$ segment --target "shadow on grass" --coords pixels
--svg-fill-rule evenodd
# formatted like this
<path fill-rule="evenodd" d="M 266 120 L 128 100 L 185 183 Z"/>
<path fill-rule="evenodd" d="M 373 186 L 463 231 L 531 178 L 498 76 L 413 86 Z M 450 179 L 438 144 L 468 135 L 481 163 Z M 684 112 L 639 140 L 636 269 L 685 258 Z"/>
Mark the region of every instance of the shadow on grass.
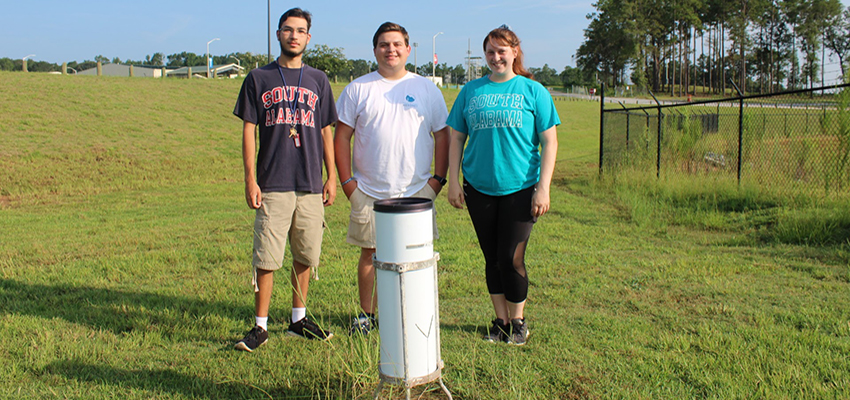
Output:
<path fill-rule="evenodd" d="M 227 381 L 220 382 L 168 369 L 125 369 L 87 363 L 75 360 L 51 362 L 43 372 L 79 382 L 90 394 L 101 392 L 118 397 L 126 395 L 128 391 L 141 390 L 149 392 L 150 398 L 168 397 L 172 396 L 195 399 L 217 399 L 340 398 L 372 398 L 375 387 L 371 385 L 352 389 L 350 380 L 342 380 L 337 377 L 306 376 L 299 379 L 306 383 L 299 387 L 288 387 L 284 385 L 266 386 L 253 385 L 247 382 Z M 413 393 L 422 398 L 429 399 L 428 392 L 438 393 L 436 398 L 443 398 L 435 382 L 413 388 Z M 404 392 L 401 386 L 387 384 L 381 392 L 383 398 L 396 398 Z M 91 390 L 92 385 L 100 386 Z M 311 384 L 305 382 L 321 382 Z"/>
<path fill-rule="evenodd" d="M 451 324 L 441 323 L 440 326 L 441 331 L 441 335 L 451 332 L 456 335 L 475 335 L 479 336 L 483 340 L 484 336 L 488 333 L 489 326 L 485 325 L 461 324 Z"/>
<path fill-rule="evenodd" d="M 116 334 L 156 330 L 167 336 L 177 336 L 191 340 L 221 340 L 217 338 L 201 337 L 211 329 L 186 329 L 186 326 L 202 324 L 209 318 L 217 319 L 244 320 L 246 315 L 252 315 L 251 307 L 222 302 L 202 300 L 186 296 L 176 296 L 111 289 L 62 284 L 50 285 L 29 283 L 0 278 L 0 312 L 34 316 L 47 319 L 58 318 L 66 321 L 112 332 Z"/>
<path fill-rule="evenodd" d="M 219 382 L 167 369 L 124 369 L 103 365 L 95 365 L 73 360 L 68 361 L 58 361 L 46 366 L 45 372 L 83 383 L 86 388 L 91 384 L 114 387 L 113 393 L 119 396 L 128 390 L 137 389 L 151 392 L 151 396 L 155 398 L 164 394 L 178 395 L 186 398 L 205 399 L 265 398 L 292 397 L 310 398 L 313 393 L 307 389 L 287 389 L 280 387 L 269 388 L 256 386 L 246 383 L 230 381 Z M 103 388 L 108 392 L 110 388 Z"/>

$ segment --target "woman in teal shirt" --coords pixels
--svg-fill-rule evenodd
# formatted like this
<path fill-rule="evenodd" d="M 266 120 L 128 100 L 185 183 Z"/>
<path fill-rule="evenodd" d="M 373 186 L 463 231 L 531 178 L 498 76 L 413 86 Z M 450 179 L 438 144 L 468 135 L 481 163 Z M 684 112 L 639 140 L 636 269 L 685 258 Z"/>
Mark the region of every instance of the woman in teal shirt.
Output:
<path fill-rule="evenodd" d="M 549 192 L 557 150 L 556 126 L 560 123 L 551 95 L 542 85 L 531 79 L 532 75 L 523 67 L 520 40 L 513 31 L 504 25 L 488 33 L 483 45 L 487 62 L 492 74 L 468 83 L 461 91 L 451 110 L 447 123 L 452 128 L 449 155 L 449 203 L 458 209 L 466 204 L 485 259 L 485 273 L 488 290 L 496 315 L 485 339 L 494 342 L 505 342 L 517 345 L 524 345 L 530 332 L 523 313 L 528 291 L 528 277 L 524 260 L 527 245 L 533 224 L 551 208 Z M 461 162 L 463 174 L 462 186 L 460 180 Z"/>

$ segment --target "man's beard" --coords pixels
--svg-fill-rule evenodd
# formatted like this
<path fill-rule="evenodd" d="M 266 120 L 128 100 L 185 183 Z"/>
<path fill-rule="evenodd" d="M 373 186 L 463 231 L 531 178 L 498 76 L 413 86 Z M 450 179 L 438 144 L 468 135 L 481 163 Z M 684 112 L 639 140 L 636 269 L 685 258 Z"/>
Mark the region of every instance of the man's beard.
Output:
<path fill-rule="evenodd" d="M 294 58 L 303 54 L 304 50 L 302 50 L 299 52 L 294 52 L 285 48 L 283 44 L 281 44 L 281 54 L 287 57 L 288 58 Z"/>

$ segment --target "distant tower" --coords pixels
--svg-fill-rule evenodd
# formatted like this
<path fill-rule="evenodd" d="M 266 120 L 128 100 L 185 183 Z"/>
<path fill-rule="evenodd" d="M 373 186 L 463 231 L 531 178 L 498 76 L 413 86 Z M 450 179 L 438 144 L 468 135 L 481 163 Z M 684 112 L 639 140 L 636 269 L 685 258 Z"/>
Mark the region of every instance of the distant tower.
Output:
<path fill-rule="evenodd" d="M 467 61 L 466 76 L 467 82 L 480 78 L 481 72 L 480 63 L 481 57 L 477 56 L 473 57 L 471 50 L 471 39 L 468 39 L 468 48 L 466 60 Z"/>

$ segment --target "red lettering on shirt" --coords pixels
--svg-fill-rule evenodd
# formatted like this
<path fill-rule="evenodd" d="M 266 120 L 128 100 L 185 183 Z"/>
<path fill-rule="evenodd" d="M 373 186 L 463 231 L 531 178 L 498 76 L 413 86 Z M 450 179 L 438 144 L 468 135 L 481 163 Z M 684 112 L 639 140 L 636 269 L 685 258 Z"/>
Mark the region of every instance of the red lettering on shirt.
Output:
<path fill-rule="evenodd" d="M 268 91 L 262 94 L 263 107 L 268 110 L 273 104 L 272 97 L 271 93 Z"/>
<path fill-rule="evenodd" d="M 299 122 L 303 125 L 305 125 L 311 127 L 315 127 L 313 111 L 307 110 L 303 110 L 302 108 L 300 115 L 300 120 Z"/>
<path fill-rule="evenodd" d="M 285 110 L 286 117 L 285 119 L 285 123 L 287 124 L 294 125 L 295 123 L 293 120 L 292 110 L 291 109 L 287 107 Z"/>
<path fill-rule="evenodd" d="M 283 109 L 282 108 L 278 110 L 278 117 L 276 121 L 275 120 L 275 124 L 282 124 L 289 123 L 290 115 L 289 117 L 290 111 L 287 107 L 286 112 L 285 114 Z"/>
<path fill-rule="evenodd" d="M 270 109 L 266 111 L 266 119 L 265 126 L 268 127 L 273 126 L 274 124 L 275 117 L 275 113 L 274 109 Z"/>
<path fill-rule="evenodd" d="M 275 104 L 280 103 L 283 99 L 283 88 L 279 87 L 275 87 L 277 88 L 272 89 L 272 95 L 273 101 Z"/>
<path fill-rule="evenodd" d="M 297 102 L 308 105 L 313 110 L 315 110 L 319 99 L 319 96 L 309 89 L 300 87 L 287 86 L 285 87 L 276 87 L 263 93 L 261 97 L 264 109 L 269 109 L 275 105 L 285 101 L 292 103 L 297 97 Z"/>
<path fill-rule="evenodd" d="M 298 102 L 303 103 L 305 102 L 304 97 L 306 93 L 309 97 L 310 90 L 305 88 L 298 88 Z"/>
<path fill-rule="evenodd" d="M 310 92 L 310 95 L 307 103 L 309 107 L 313 110 L 315 110 L 317 101 L 318 101 L 318 97 L 319 96 L 314 93 Z"/>

